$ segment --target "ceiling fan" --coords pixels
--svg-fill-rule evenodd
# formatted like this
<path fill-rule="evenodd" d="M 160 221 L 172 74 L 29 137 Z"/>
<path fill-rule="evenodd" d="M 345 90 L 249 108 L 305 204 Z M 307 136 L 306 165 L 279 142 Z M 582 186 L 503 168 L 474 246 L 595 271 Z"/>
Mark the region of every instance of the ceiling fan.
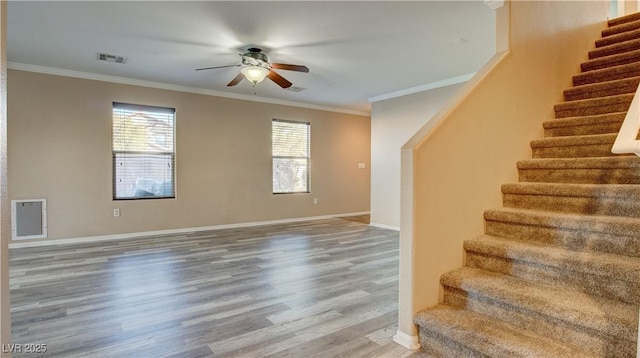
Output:
<path fill-rule="evenodd" d="M 276 69 L 309 73 L 309 69 L 305 66 L 270 62 L 266 54 L 262 53 L 262 49 L 255 47 L 247 48 L 247 53 L 240 54 L 242 60 L 240 64 L 209 67 L 196 69 L 196 71 L 222 68 L 233 67 L 242 67 L 240 73 L 232 80 L 226 86 L 234 86 L 241 82 L 244 77 L 255 85 L 267 77 L 281 87 L 286 88 L 290 87 L 292 83 L 274 71 Z"/>

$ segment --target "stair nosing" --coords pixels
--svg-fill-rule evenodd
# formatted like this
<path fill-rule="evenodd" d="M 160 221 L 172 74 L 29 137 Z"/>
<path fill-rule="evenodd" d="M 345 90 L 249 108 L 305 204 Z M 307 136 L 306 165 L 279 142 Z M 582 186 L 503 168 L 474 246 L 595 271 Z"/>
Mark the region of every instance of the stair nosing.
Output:
<path fill-rule="evenodd" d="M 613 76 L 619 73 L 623 73 L 630 72 L 634 70 L 638 70 L 640 67 L 640 62 L 635 62 L 631 63 L 614 66 L 598 69 L 580 73 L 573 76 L 572 79 L 573 83 L 587 81 L 587 82 L 576 85 L 581 85 L 604 82 L 608 81 L 612 81 L 611 79 L 599 80 L 591 81 L 590 79 L 594 77 L 597 78 L 602 77 L 606 78 L 607 77 Z M 624 79 L 633 77 L 637 77 L 637 75 L 631 75 L 618 78 L 616 79 Z"/>
<path fill-rule="evenodd" d="M 543 128 L 546 129 L 562 128 L 571 127 L 578 125 L 586 125 L 584 124 L 574 124 L 574 122 L 594 122 L 588 124 L 600 124 L 622 122 L 628 111 L 624 111 L 622 112 L 615 112 L 603 114 L 583 116 L 579 116 L 560 118 L 556 118 L 548 120 L 543 121 Z M 613 118 L 615 117 L 624 117 L 622 118 Z"/>
<path fill-rule="evenodd" d="M 618 23 L 614 25 L 610 25 L 606 28 L 601 31 L 602 38 L 608 37 L 627 32 L 640 28 L 640 21 L 634 20 L 635 21 L 630 21 Z M 630 28 L 622 31 L 618 31 L 625 28 Z"/>
<path fill-rule="evenodd" d="M 486 222 L 517 223 L 522 225 L 555 228 L 562 228 L 567 230 L 586 231 L 594 233 L 601 233 L 611 235 L 631 237 L 640 237 L 640 219 L 636 218 L 615 216 L 572 213 L 531 209 L 500 207 L 502 208 L 488 209 L 484 211 L 484 218 Z"/>
<path fill-rule="evenodd" d="M 633 99 L 634 93 L 626 93 L 624 94 L 620 94 L 584 99 L 569 101 L 567 101 L 554 105 L 554 109 L 556 112 L 561 111 L 590 108 L 596 107 L 600 107 L 608 105 L 623 104 L 629 102 Z"/>
<path fill-rule="evenodd" d="M 622 84 L 626 82 L 640 82 L 640 76 L 634 76 L 630 77 L 605 81 L 574 86 L 568 88 L 563 91 L 563 95 L 573 95 L 586 92 L 592 92 L 612 87 L 625 87 L 630 85 L 614 86 L 617 84 Z"/>
<path fill-rule="evenodd" d="M 547 137 L 535 139 L 530 141 L 531 149 L 544 148 L 569 147 L 588 146 L 602 144 L 613 144 L 617 136 L 617 133 L 608 133 L 606 134 L 597 134 L 581 135 L 569 136 Z"/>
<path fill-rule="evenodd" d="M 607 46 L 612 44 L 627 41 L 619 39 L 624 37 L 637 35 L 637 37 L 640 37 L 640 27 L 622 32 L 602 37 L 595 41 L 596 48 Z M 636 20 L 632 22 L 637 22 Z"/>
<path fill-rule="evenodd" d="M 640 283 L 640 260 L 636 258 L 623 256 L 610 253 L 594 251 L 577 251 L 559 246 L 549 245 L 490 235 L 482 235 L 472 239 L 464 241 L 464 250 L 484 254 L 501 257 L 513 260 L 527 262 L 565 270 L 569 265 L 571 270 L 605 278 L 612 278 L 635 283 Z M 477 245 L 470 247 L 479 242 L 484 242 L 480 246 L 485 244 L 489 247 L 501 246 L 510 248 L 505 254 L 498 256 L 486 250 L 478 249 Z M 552 253 L 551 258 L 540 259 L 542 251 Z M 623 277 L 619 276 L 618 270 L 630 273 Z"/>
<path fill-rule="evenodd" d="M 541 335 L 521 328 L 505 321 L 497 321 L 490 317 L 474 311 L 444 303 L 437 306 L 417 313 L 413 322 L 424 329 L 442 336 L 438 330 L 442 327 L 446 327 L 448 332 L 446 338 L 457 342 L 465 348 L 484 354 L 497 353 L 506 354 L 504 347 L 513 355 L 514 340 L 528 343 L 535 342 L 536 354 L 554 355 L 558 355 L 557 348 L 562 347 L 570 352 L 559 352 L 563 354 L 573 353 L 582 358 L 590 358 L 589 354 L 576 347 L 565 344 L 550 337 Z M 480 348 L 471 346 L 471 339 L 490 342 L 489 347 L 494 349 L 498 348 L 502 352 L 490 352 L 484 347 Z M 469 322 L 479 323 L 484 327 L 490 328 L 490 334 L 484 330 L 472 330 L 470 335 L 469 328 L 463 325 Z M 453 317 L 453 320 L 442 319 L 442 315 L 448 318 Z M 439 312 L 434 316 L 434 311 L 441 311 L 446 310 L 445 312 Z M 532 352 L 521 352 L 526 355 Z M 503 334 L 495 334 L 496 330 Z M 545 342 L 545 344 L 536 344 L 540 342 Z"/>
<path fill-rule="evenodd" d="M 612 156 L 608 157 L 595 157 L 573 158 L 534 158 L 518 161 L 516 165 L 518 169 L 564 169 L 568 170 L 585 169 L 624 169 L 640 167 L 640 162 L 637 156 Z"/>
<path fill-rule="evenodd" d="M 589 59 L 595 59 L 613 55 L 625 53 L 640 49 L 640 38 L 636 38 L 625 41 L 619 42 L 604 46 L 593 49 L 588 51 L 588 55 Z M 625 49 L 632 46 L 639 46 L 636 48 L 632 48 L 626 51 Z M 608 50 L 612 50 L 612 53 L 608 53 Z M 616 51 L 621 50 L 620 53 Z M 599 54 L 604 53 L 603 56 Z"/>
<path fill-rule="evenodd" d="M 596 297 L 583 292 L 568 288 L 559 288 L 551 285 L 526 281 L 512 276 L 475 268 L 463 267 L 443 274 L 441 278 L 441 284 L 450 287 L 497 302 L 511 306 L 518 307 L 540 314 L 553 319 L 584 327 L 603 333 L 600 326 L 605 326 L 611 330 L 615 326 L 614 333 L 616 337 L 632 340 L 637 337 L 637 333 L 627 331 L 629 324 L 634 324 L 637 329 L 637 310 L 634 305 L 600 297 Z M 633 311 L 634 315 L 630 318 L 628 313 L 616 317 L 612 315 L 610 311 L 605 314 L 600 310 L 602 306 L 619 308 L 625 310 Z M 465 276 L 464 285 L 456 285 L 456 278 L 451 276 Z M 589 300 L 579 305 L 575 304 L 577 297 L 583 297 Z M 478 280 L 491 280 L 487 285 L 478 284 Z M 587 307 L 584 303 L 591 303 L 592 301 L 596 301 L 595 307 Z M 549 299 L 548 294 L 553 294 L 554 300 Z M 599 317 L 597 313 L 603 314 Z"/>
<path fill-rule="evenodd" d="M 625 24 L 637 22 L 640 23 L 640 13 L 635 13 L 629 14 L 610 19 L 607 21 L 607 25 L 609 28 Z"/>
<path fill-rule="evenodd" d="M 555 183 L 533 182 L 514 182 L 502 184 L 501 189 L 504 194 L 540 195 L 551 196 L 591 197 L 596 195 L 600 198 L 603 197 L 628 198 L 630 194 L 640 194 L 640 184 L 593 184 L 571 183 Z"/>

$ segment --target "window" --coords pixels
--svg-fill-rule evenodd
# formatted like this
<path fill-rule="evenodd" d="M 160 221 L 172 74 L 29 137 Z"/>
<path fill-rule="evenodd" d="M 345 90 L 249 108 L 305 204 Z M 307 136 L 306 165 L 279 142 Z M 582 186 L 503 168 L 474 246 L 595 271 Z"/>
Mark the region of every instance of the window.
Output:
<path fill-rule="evenodd" d="M 298 193 L 309 192 L 310 143 L 310 123 L 287 121 L 274 119 L 272 122 L 272 165 L 273 193 Z"/>
<path fill-rule="evenodd" d="M 168 198 L 175 198 L 175 149 L 174 145 L 175 123 L 175 109 L 169 108 L 143 106 L 117 103 L 113 103 L 113 131 L 112 135 L 113 165 L 113 196 L 115 200 L 131 199 Z"/>

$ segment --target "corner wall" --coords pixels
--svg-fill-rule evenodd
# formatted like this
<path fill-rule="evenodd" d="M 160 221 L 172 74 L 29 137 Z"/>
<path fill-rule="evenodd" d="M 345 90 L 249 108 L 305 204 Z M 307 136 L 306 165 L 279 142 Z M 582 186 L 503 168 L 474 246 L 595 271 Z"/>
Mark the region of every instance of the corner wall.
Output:
<path fill-rule="evenodd" d="M 497 29 L 505 28 L 510 32 L 497 34 L 497 40 L 510 38 L 510 51 L 498 55 L 469 82 L 447 108 L 437 115 L 413 138 L 403 147 L 403 191 L 400 258 L 401 264 L 400 300 L 398 336 L 416 338 L 417 332 L 412 320 L 416 312 L 439 303 L 443 295 L 438 279 L 443 273 L 464 265 L 462 242 L 484 233 L 483 210 L 501 206 L 500 184 L 517 181 L 516 160 L 530 158 L 529 140 L 542 136 L 542 121 L 553 118 L 553 104 L 563 101 L 562 90 L 571 85 L 571 76 L 579 72 L 579 64 L 587 59 L 587 54 L 605 26 L 609 5 L 608 1 L 514 1 L 497 10 Z"/>
<path fill-rule="evenodd" d="M 13 70 L 9 70 L 8 140 L 10 199 L 28 199 L 47 198 L 48 239 L 79 238 L 142 232 L 193 228 L 341 214 L 368 212 L 370 183 L 370 117 L 195 94 Z M 112 195 L 111 118 L 113 101 L 176 108 L 176 199 L 113 201 Z M 273 118 L 311 122 L 311 194 L 272 194 L 271 137 L 271 123 Z M 366 162 L 366 169 L 358 169 L 358 162 Z M 122 215 L 116 218 L 112 214 L 117 207 Z"/>
<path fill-rule="evenodd" d="M 8 243 L 10 239 L 10 212 L 8 197 L 7 160 L 7 81 L 6 54 L 7 2 L 3 0 L 0 4 L 0 357 L 5 358 L 11 357 L 11 353 L 4 352 L 3 347 L 8 347 L 11 342 L 11 325 L 10 308 L 9 277 L 9 266 Z"/>
<path fill-rule="evenodd" d="M 400 228 L 400 149 L 409 138 L 414 134 L 461 88 L 463 84 L 457 84 L 372 103 L 371 136 L 371 225 L 396 229 Z"/>

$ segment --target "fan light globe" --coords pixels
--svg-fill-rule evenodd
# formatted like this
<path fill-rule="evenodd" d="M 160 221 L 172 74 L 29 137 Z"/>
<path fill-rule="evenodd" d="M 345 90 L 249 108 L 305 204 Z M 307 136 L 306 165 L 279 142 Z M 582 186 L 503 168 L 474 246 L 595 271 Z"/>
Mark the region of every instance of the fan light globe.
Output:
<path fill-rule="evenodd" d="M 241 69 L 241 72 L 246 78 L 248 80 L 254 84 L 261 82 L 269 73 L 268 69 L 264 67 L 252 65 L 253 66 L 248 66 Z"/>

